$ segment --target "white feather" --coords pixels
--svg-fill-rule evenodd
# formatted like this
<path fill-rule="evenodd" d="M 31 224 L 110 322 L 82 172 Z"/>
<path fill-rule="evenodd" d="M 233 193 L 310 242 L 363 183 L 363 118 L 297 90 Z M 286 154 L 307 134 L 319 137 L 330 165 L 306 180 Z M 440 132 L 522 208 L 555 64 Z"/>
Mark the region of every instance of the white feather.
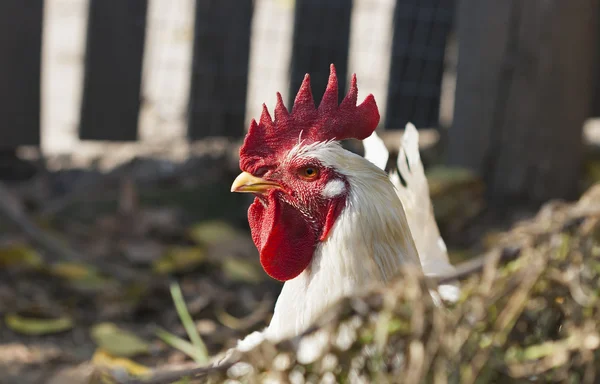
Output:
<path fill-rule="evenodd" d="M 402 140 L 402 145 L 399 152 L 397 164 L 399 172 L 406 183 L 406 187 L 400 183 L 395 184 L 400 199 L 404 207 L 412 234 L 419 253 L 424 272 L 429 275 L 436 275 L 445 274 L 453 271 L 454 267 L 450 264 L 445 243 L 441 236 L 436 222 L 430 197 L 428 183 L 421 160 L 419 150 L 419 133 L 413 124 L 407 123 Z"/>
<path fill-rule="evenodd" d="M 363 140 L 363 144 L 365 153 L 364 158 L 370 161 L 382 170 L 385 170 L 389 157 L 389 153 L 382 139 L 374 131 L 369 137 Z"/>
<path fill-rule="evenodd" d="M 399 198 L 402 203 L 413 238 L 417 248 L 424 273 L 431 276 L 440 275 L 451 273 L 454 269 L 449 260 L 445 243 L 441 236 L 434 216 L 433 209 L 429 193 L 429 189 L 419 151 L 419 133 L 413 124 L 408 123 L 403 134 L 402 142 L 397 161 L 397 171 L 390 172 L 390 180 L 394 184 Z M 369 140 L 364 140 L 365 152 L 365 158 L 375 163 L 380 162 L 383 157 L 382 152 L 389 156 L 386 148 L 381 146 L 377 141 L 370 137 Z M 440 286 L 439 293 L 444 299 L 454 301 L 458 299 L 459 289 L 451 284 L 446 286 Z M 397 172 L 399 172 L 407 185 L 404 186 Z"/>

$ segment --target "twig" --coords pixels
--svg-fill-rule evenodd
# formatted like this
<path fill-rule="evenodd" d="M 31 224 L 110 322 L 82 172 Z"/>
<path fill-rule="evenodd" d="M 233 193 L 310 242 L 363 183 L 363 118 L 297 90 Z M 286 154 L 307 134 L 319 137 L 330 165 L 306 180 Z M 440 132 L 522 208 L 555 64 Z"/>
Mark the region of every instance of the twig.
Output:
<path fill-rule="evenodd" d="M 438 276 L 433 278 L 437 283 L 438 285 L 451 283 L 457 280 L 463 280 L 478 272 L 482 271 L 484 266 L 492 258 L 488 253 L 457 265 L 454 272 L 450 274 L 442 276 Z M 505 264 L 517 258 L 520 254 L 520 248 L 504 248 L 501 253 L 499 258 L 498 263 Z"/>
<path fill-rule="evenodd" d="M 236 362 L 226 362 L 216 366 L 207 366 L 184 369 L 167 372 L 158 373 L 146 379 L 133 379 L 122 382 L 122 384 L 169 384 L 180 380 L 184 378 L 197 379 L 204 377 L 212 373 L 216 373 L 225 371 L 231 367 Z"/>
<path fill-rule="evenodd" d="M 248 329 L 254 326 L 264 319 L 265 315 L 271 311 L 273 306 L 273 301 L 270 294 L 266 294 L 261 300 L 252 313 L 245 317 L 241 318 L 237 318 L 231 315 L 221 306 L 217 309 L 216 316 L 220 323 L 229 328 L 239 331 Z"/>

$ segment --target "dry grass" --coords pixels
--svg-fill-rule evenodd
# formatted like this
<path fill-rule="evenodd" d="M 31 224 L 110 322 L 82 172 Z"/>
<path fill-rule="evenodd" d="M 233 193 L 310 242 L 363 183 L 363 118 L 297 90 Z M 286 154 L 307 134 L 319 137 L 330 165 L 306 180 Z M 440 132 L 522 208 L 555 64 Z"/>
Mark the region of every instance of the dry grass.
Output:
<path fill-rule="evenodd" d="M 270 378 L 280 382 L 345 382 L 397 382 L 401 378 L 403 383 L 550 382 L 593 383 L 600 381 L 600 242 L 600 186 L 595 186 L 576 204 L 551 203 L 544 207 L 535 219 L 523 223 L 501 237 L 497 246 L 491 250 L 483 270 L 468 277 L 462 282 L 463 298 L 453 307 L 442 308 L 435 306 L 428 294 L 429 282 L 413 273 L 406 273 L 385 290 L 346 300 L 323 317 L 319 325 L 303 336 L 274 346 L 265 343 L 255 350 L 240 357 L 240 361 L 227 369 L 215 369 L 197 376 L 199 381 L 220 382 L 227 378 L 242 383 L 263 382 Z M 504 265 L 498 264 L 501 254 L 507 250 L 518 251 L 520 256 Z"/>

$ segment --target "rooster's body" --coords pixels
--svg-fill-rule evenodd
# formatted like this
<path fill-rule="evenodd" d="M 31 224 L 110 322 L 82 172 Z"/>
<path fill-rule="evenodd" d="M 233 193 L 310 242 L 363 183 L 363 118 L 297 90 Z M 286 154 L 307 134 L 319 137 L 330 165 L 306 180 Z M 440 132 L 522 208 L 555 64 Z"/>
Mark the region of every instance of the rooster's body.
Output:
<path fill-rule="evenodd" d="M 306 329 L 329 306 L 343 297 L 389 281 L 405 265 L 422 266 L 425 274 L 441 274 L 452 270 L 433 215 L 426 182 L 418 153 L 418 135 L 414 127 L 408 127 L 398 165 L 407 186 L 402 185 L 397 174 L 388 175 L 383 169 L 387 160 L 387 151 L 374 132 L 379 120 L 377 108 L 371 94 L 361 105 L 356 106 L 357 87 L 354 77 L 347 97 L 337 106 L 337 79 L 332 65 L 329 83 L 320 106 L 315 108 L 307 75 L 297 96 L 291 113 L 287 111 L 279 94 L 274 122 L 265 107 L 259 123 L 253 122 L 240 153 L 242 173 L 233 184 L 232 191 L 253 193 L 257 196 L 248 213 L 253 239 L 259 251 L 262 265 L 269 275 L 285 282 L 269 326 L 265 331 L 251 335 L 240 343 L 240 348 L 247 349 L 264 338 L 279 340 L 297 335 Z M 365 143 L 367 159 L 343 149 L 338 141 L 346 138 L 367 139 Z"/>
<path fill-rule="evenodd" d="M 342 297 L 375 284 L 386 282 L 395 275 L 404 263 L 419 264 L 419 258 L 409 231 L 405 215 L 393 186 L 385 172 L 363 158 L 345 150 L 336 142 L 313 145 L 304 154 L 320 161 L 323 165 L 343 171 L 348 185 L 348 192 L 341 182 L 338 188 L 335 184 L 327 192 L 333 195 L 347 192 L 346 205 L 337 219 L 327 239 L 316 247 L 311 264 L 297 277 L 286 282 L 276 305 L 275 312 L 267 333 L 274 336 L 291 336 L 302 331 L 328 306 Z"/>

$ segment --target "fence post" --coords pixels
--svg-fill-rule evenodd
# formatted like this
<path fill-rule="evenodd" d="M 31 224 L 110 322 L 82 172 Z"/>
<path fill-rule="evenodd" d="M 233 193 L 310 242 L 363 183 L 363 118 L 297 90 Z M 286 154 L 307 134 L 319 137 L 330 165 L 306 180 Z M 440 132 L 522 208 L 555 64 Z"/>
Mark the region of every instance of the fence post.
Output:
<path fill-rule="evenodd" d="M 599 11 L 599 0 L 564 1 L 560 0 L 503 1 L 487 0 L 462 0 L 460 4 L 458 30 L 459 52 L 454 120 L 449 137 L 448 160 L 450 164 L 467 167 L 479 173 L 486 182 L 490 201 L 506 203 L 509 198 L 514 203 L 539 203 L 551 198 L 573 198 L 577 195 L 582 159 L 582 124 L 590 114 L 593 89 L 593 65 L 598 46 L 597 26 Z"/>
<path fill-rule="evenodd" d="M 388 96 L 385 120 L 385 127 L 393 129 L 403 129 L 409 120 L 418 127 L 437 127 L 439 123 L 439 112 L 442 76 L 444 71 L 444 61 L 447 38 L 452 26 L 454 11 L 454 0 L 397 0 L 393 19 L 394 31 L 392 43 L 390 72 L 388 86 Z"/>
<path fill-rule="evenodd" d="M 142 66 L 145 37 L 147 5 L 147 0 L 90 0 L 85 61 L 84 83 L 79 132 L 80 138 L 85 140 L 136 141 L 141 97 Z"/>
<path fill-rule="evenodd" d="M 339 93 L 340 100 L 345 96 L 346 90 L 351 15 L 352 9 L 352 0 L 296 0 L 290 84 L 290 99 L 287 107 L 292 107 L 295 96 L 306 73 L 310 73 L 314 99 L 317 106 L 320 101 L 328 80 L 330 63 L 335 64 L 339 80 Z"/>
<path fill-rule="evenodd" d="M 251 21 L 253 12 L 253 0 L 197 0 L 192 67 L 192 74 L 189 103 L 188 128 L 188 135 L 192 140 L 212 136 L 243 137 L 248 77 Z"/>
<path fill-rule="evenodd" d="M 22 145 L 40 145 L 40 107 L 41 49 L 44 0 L 2 0 L 0 6 L 0 148 L 10 149 Z"/>
<path fill-rule="evenodd" d="M 594 83 L 593 98 L 593 102 L 589 117 L 600 118 L 600 49 L 596 49 L 595 55 L 594 68 Z M 596 29 L 597 41 L 600 41 L 600 23 L 599 21 Z M 600 7 L 596 12 L 598 13 L 598 19 L 600 22 Z"/>

